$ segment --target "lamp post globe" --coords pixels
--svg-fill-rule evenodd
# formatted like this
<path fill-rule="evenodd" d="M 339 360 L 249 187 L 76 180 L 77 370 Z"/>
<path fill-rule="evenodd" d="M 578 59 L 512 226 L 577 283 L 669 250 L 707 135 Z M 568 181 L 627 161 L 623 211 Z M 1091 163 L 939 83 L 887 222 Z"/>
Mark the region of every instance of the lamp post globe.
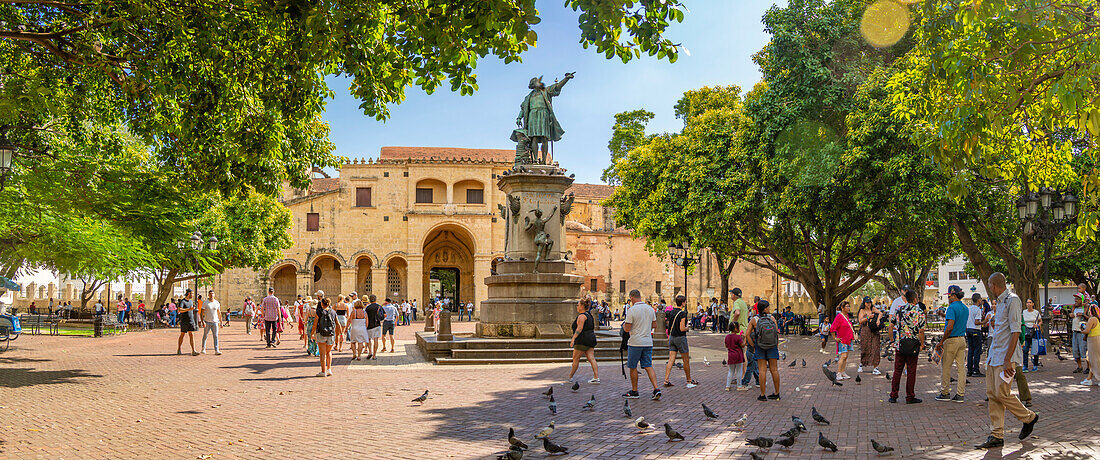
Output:
<path fill-rule="evenodd" d="M 1066 216 L 1069 218 L 1073 218 L 1076 214 L 1076 208 L 1077 200 L 1075 196 L 1068 193 L 1063 197 L 1062 201 Z"/>
<path fill-rule="evenodd" d="M 216 237 L 212 236 L 211 236 L 208 241 L 209 250 L 214 251 L 217 249 L 218 241 Z"/>
<path fill-rule="evenodd" d="M 203 243 L 202 237 L 200 232 L 196 231 L 192 235 L 190 239 L 192 250 L 198 251 L 202 249 Z"/>

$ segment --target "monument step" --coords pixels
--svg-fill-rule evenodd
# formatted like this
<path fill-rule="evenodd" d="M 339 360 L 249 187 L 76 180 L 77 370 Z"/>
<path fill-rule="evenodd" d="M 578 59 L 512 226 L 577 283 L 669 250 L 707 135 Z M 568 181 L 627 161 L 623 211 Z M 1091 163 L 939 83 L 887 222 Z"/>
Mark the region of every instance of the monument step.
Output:
<path fill-rule="evenodd" d="M 440 365 L 489 365 L 512 364 L 550 364 L 569 363 L 572 361 L 571 357 L 554 357 L 508 358 L 448 358 L 444 357 L 436 359 L 436 363 Z M 609 356 L 596 356 L 598 362 L 618 362 L 619 358 L 617 354 L 613 357 Z M 667 349 L 660 355 L 655 349 L 654 356 L 654 360 L 667 358 Z"/>
<path fill-rule="evenodd" d="M 570 338 L 562 339 L 482 339 L 462 341 L 460 346 L 469 349 L 546 349 L 569 348 Z M 597 349 L 609 348 L 618 349 L 621 340 L 617 337 L 601 337 L 597 341 Z M 654 339 L 654 347 L 667 347 L 667 339 Z"/>
<path fill-rule="evenodd" d="M 554 357 L 565 357 L 571 359 L 573 350 L 572 348 L 535 348 L 531 349 L 452 349 L 451 358 L 457 358 L 461 359 L 470 358 L 511 358 Z M 617 346 L 615 347 L 597 347 L 594 352 L 598 358 L 603 357 L 614 357 L 617 359 L 619 355 L 619 350 Z M 654 354 L 659 354 L 658 350 L 654 349 Z"/>

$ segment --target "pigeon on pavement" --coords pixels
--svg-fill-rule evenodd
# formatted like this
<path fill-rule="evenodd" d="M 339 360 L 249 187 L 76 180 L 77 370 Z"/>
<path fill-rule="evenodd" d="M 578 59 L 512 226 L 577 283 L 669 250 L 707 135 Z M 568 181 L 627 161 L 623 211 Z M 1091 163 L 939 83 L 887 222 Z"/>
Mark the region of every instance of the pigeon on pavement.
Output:
<path fill-rule="evenodd" d="M 792 362 L 786 367 L 792 368 L 796 366 L 797 365 L 797 361 L 792 360 Z"/>
<path fill-rule="evenodd" d="M 579 383 L 575 381 L 574 380 L 572 387 L 571 385 L 571 390 L 574 392 L 578 391 L 578 390 L 580 387 Z"/>
<path fill-rule="evenodd" d="M 889 372 L 884 372 L 884 375 L 887 380 L 891 380 L 891 377 Z"/>
<path fill-rule="evenodd" d="M 861 384 L 861 379 L 860 374 L 857 373 L 857 375 L 854 380 L 855 380 L 856 384 Z"/>
<path fill-rule="evenodd" d="M 555 424 L 552 420 L 549 425 L 539 432 L 535 437 L 537 439 L 541 438 L 545 438 L 551 435 L 555 428 Z"/>
<path fill-rule="evenodd" d="M 830 422 L 821 414 L 817 411 L 816 407 L 812 407 L 812 411 L 811 413 L 813 420 L 820 424 L 826 425 L 830 425 Z"/>
<path fill-rule="evenodd" d="M 749 445 L 755 446 L 764 449 L 769 449 L 774 443 L 773 439 L 765 437 L 759 437 L 755 438 L 749 439 L 745 442 Z"/>
<path fill-rule="evenodd" d="M 552 415 L 556 415 L 557 411 L 557 404 L 553 396 L 550 397 L 550 398 L 548 407 L 552 414 Z"/>
<path fill-rule="evenodd" d="M 529 449 L 528 445 L 523 442 L 517 438 L 515 436 L 514 428 L 509 428 L 508 440 L 510 444 L 513 448 L 517 447 L 524 450 Z"/>
<path fill-rule="evenodd" d="M 594 395 L 592 395 L 590 399 L 591 400 L 588 400 L 583 407 L 583 409 L 592 410 L 594 410 L 594 405 L 596 401 Z"/>
<path fill-rule="evenodd" d="M 704 355 L 703 359 L 703 363 L 705 367 L 709 367 L 710 365 L 710 364 L 707 358 Z"/>
<path fill-rule="evenodd" d="M 550 387 L 547 391 L 542 393 L 543 396 L 549 398 L 553 393 L 553 387 Z"/>
<path fill-rule="evenodd" d="M 566 454 L 568 453 L 566 448 L 562 446 L 552 443 L 549 438 L 543 438 L 543 445 L 545 450 L 551 455 L 559 453 Z"/>
<path fill-rule="evenodd" d="M 644 416 L 641 417 L 637 418 L 634 422 L 634 426 L 640 430 L 641 431 L 643 431 L 650 428 L 652 426 L 648 423 L 644 421 Z"/>
<path fill-rule="evenodd" d="M 790 448 L 795 443 L 796 437 L 781 437 L 775 441 L 775 443 L 785 448 Z"/>
<path fill-rule="evenodd" d="M 733 422 L 733 426 L 740 430 L 743 430 L 748 421 L 747 413 L 743 413 L 741 417 Z"/>
<path fill-rule="evenodd" d="M 508 452 L 495 458 L 499 460 L 521 460 L 523 456 L 524 451 L 514 446 L 508 451 Z"/>
<path fill-rule="evenodd" d="M 626 417 L 632 417 L 632 413 L 628 400 L 624 400 L 623 411 Z"/>
<path fill-rule="evenodd" d="M 722 365 L 725 366 L 727 366 L 728 365 L 726 360 L 725 357 L 722 361 Z"/>
<path fill-rule="evenodd" d="M 762 460 L 765 458 L 755 452 L 750 452 L 750 458 L 753 460 Z"/>
<path fill-rule="evenodd" d="M 670 443 L 675 440 L 684 440 L 685 438 L 679 433 L 674 430 L 669 423 L 664 423 L 665 433 L 668 438 Z"/>
<path fill-rule="evenodd" d="M 833 385 L 839 386 L 843 386 L 843 384 L 837 381 L 836 372 L 833 371 L 824 366 L 823 365 L 822 369 L 825 376 L 831 381 Z"/>
<path fill-rule="evenodd" d="M 705 416 L 709 418 L 715 419 L 719 418 L 719 415 L 715 413 L 708 407 L 707 407 L 705 403 L 701 403 L 703 410 Z"/>
<path fill-rule="evenodd" d="M 791 416 L 792 421 L 799 430 L 803 432 L 808 432 L 808 430 L 802 419 L 796 415 L 792 415 L 792 418 Z"/>
<path fill-rule="evenodd" d="M 877 442 L 873 439 L 870 439 L 871 443 L 874 450 L 881 454 L 889 452 L 893 452 L 894 448 L 881 444 Z"/>
<path fill-rule="evenodd" d="M 807 364 L 805 359 L 802 359 L 801 364 L 803 368 L 805 368 Z"/>
<path fill-rule="evenodd" d="M 797 426 L 794 426 L 787 431 L 781 434 L 780 437 L 784 437 L 795 438 L 800 435 L 801 432 Z"/>
<path fill-rule="evenodd" d="M 426 391 L 420 396 L 412 400 L 412 402 L 416 402 L 422 404 L 425 402 L 428 396 L 429 392 L 428 390 L 424 390 Z"/>
<path fill-rule="evenodd" d="M 818 444 L 825 449 L 829 449 L 833 452 L 837 452 L 838 448 L 833 442 L 828 439 L 820 432 L 819 433 Z"/>

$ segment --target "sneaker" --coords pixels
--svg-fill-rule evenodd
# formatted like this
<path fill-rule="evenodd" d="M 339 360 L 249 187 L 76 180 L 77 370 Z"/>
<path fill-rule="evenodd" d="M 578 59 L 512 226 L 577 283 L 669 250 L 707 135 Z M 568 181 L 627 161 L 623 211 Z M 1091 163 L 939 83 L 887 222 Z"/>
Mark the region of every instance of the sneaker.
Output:
<path fill-rule="evenodd" d="M 766 396 L 765 395 L 761 395 L 756 399 L 759 401 L 766 401 L 768 400 Z"/>
<path fill-rule="evenodd" d="M 984 378 L 985 376 L 986 375 L 979 371 L 977 372 L 975 372 L 974 375 L 975 377 Z"/>
<path fill-rule="evenodd" d="M 993 437 L 995 436 L 989 436 L 986 442 L 976 446 L 975 449 L 989 449 L 1003 447 L 1004 443 L 1004 439 Z"/>
<path fill-rule="evenodd" d="M 739 385 L 737 388 L 738 391 L 746 391 L 749 389 L 748 386 L 743 386 Z"/>
<path fill-rule="evenodd" d="M 654 401 L 659 401 L 662 395 L 660 390 L 658 389 L 654 389 L 653 394 L 651 399 Z"/>
<path fill-rule="evenodd" d="M 888 397 L 888 402 L 891 403 L 897 403 L 898 399 L 895 397 L 890 397 L 889 399 Z"/>
<path fill-rule="evenodd" d="M 1039 417 L 1037 413 L 1036 413 L 1034 418 L 1030 422 L 1024 423 L 1018 436 L 1020 440 L 1026 439 L 1033 431 L 1035 425 Z"/>
<path fill-rule="evenodd" d="M 874 376 L 875 375 L 880 375 L 882 374 L 880 370 L 876 367 L 877 368 L 874 368 L 872 372 Z"/>
<path fill-rule="evenodd" d="M 731 391 L 731 387 L 727 386 L 725 387 L 725 391 L 727 391 L 727 392 Z"/>
<path fill-rule="evenodd" d="M 1022 372 L 1024 373 L 1028 373 L 1032 371 L 1030 369 L 1025 367 L 1026 368 L 1022 368 Z"/>
<path fill-rule="evenodd" d="M 316 377 L 325 377 L 326 375 L 326 373 L 322 371 L 323 372 L 318 372 L 316 375 Z"/>
<path fill-rule="evenodd" d="M 595 378 L 588 380 L 588 383 L 593 384 L 601 384 L 600 379 L 596 378 Z"/>
<path fill-rule="evenodd" d="M 220 355 L 218 356 L 222 355 L 222 352 L 218 351 L 215 351 L 215 355 Z"/>
<path fill-rule="evenodd" d="M 777 393 L 772 394 L 767 396 L 767 399 L 774 400 L 779 400 L 781 399 L 779 394 Z"/>
<path fill-rule="evenodd" d="M 333 374 L 331 370 L 327 371 L 326 372 L 326 376 L 332 376 Z"/>
<path fill-rule="evenodd" d="M 197 356 L 201 353 L 195 352 L 194 351 L 190 354 L 192 354 L 192 356 Z"/>
<path fill-rule="evenodd" d="M 1029 408 L 1032 407 L 1032 401 L 1030 400 L 1026 400 L 1028 401 L 1023 401 L 1024 406 Z"/>
<path fill-rule="evenodd" d="M 200 354 L 207 354 L 206 350 L 201 350 Z"/>
<path fill-rule="evenodd" d="M 960 403 L 964 402 L 964 397 L 961 395 L 956 394 L 955 396 L 951 398 L 951 401 Z"/>
<path fill-rule="evenodd" d="M 1072 371 L 1072 373 L 1081 373 L 1082 371 L 1083 370 L 1079 367 Z"/>
<path fill-rule="evenodd" d="M 640 392 L 631 390 L 623 394 L 622 395 L 623 398 L 630 399 L 639 399 L 640 397 L 639 393 Z"/>
<path fill-rule="evenodd" d="M 950 395 L 941 393 L 941 394 L 937 395 L 935 399 L 938 401 L 949 401 L 952 399 Z"/>
<path fill-rule="evenodd" d="M 698 382 L 694 380 L 689 381 L 691 382 L 687 382 L 687 385 L 686 383 L 685 388 L 693 388 L 697 386 L 698 384 Z"/>
<path fill-rule="evenodd" d="M 906 404 L 917 404 L 922 402 L 922 400 L 914 397 L 915 398 L 907 398 L 906 400 Z"/>
<path fill-rule="evenodd" d="M 1079 383 L 1082 385 L 1087 386 L 1092 386 L 1094 382 L 1093 381 L 1089 379 L 1086 379 Z"/>

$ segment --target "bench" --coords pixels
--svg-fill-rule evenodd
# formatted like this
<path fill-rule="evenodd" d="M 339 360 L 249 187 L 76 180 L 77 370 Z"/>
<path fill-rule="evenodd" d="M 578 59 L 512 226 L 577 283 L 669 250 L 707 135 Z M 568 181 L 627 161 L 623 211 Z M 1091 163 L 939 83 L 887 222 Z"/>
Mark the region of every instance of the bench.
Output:
<path fill-rule="evenodd" d="M 107 314 L 103 315 L 103 328 L 105 333 L 107 332 L 108 328 L 112 330 L 112 333 L 116 333 L 120 331 L 125 329 L 125 325 L 118 322 L 116 315 Z"/>
<path fill-rule="evenodd" d="M 32 334 L 42 334 L 43 327 L 47 328 L 47 333 L 51 335 L 59 335 L 59 328 L 60 320 L 56 317 L 50 315 L 28 314 L 24 314 L 19 316 L 23 328 L 27 330 Z"/>

